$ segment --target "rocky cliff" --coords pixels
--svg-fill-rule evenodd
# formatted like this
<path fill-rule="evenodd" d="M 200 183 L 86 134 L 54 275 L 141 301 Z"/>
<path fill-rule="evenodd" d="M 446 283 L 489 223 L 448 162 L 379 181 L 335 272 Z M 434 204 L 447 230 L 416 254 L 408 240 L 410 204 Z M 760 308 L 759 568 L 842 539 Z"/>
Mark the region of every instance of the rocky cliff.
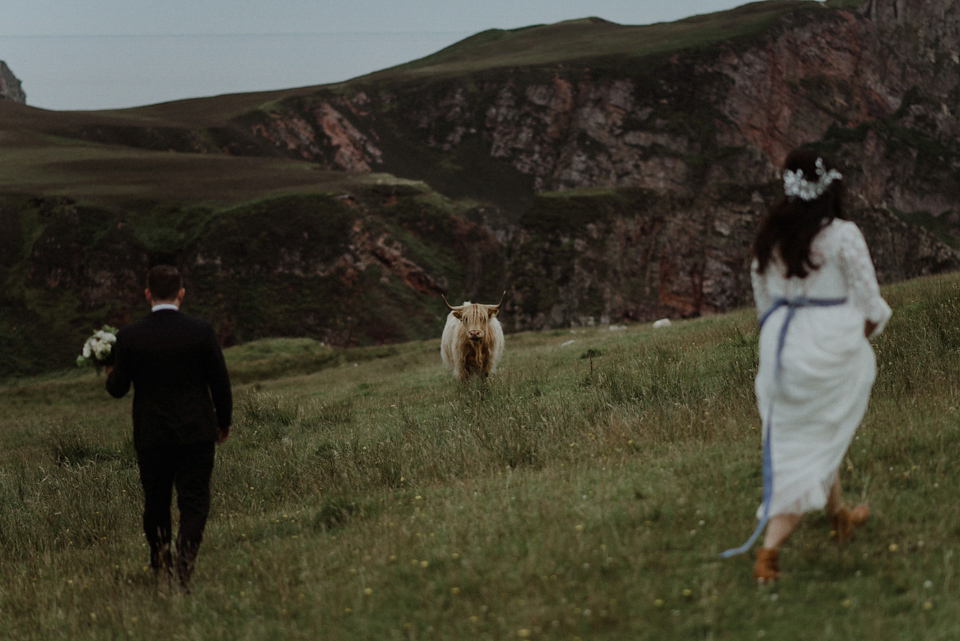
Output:
<path fill-rule="evenodd" d="M 26 103 L 26 95 L 23 90 L 21 82 L 14 74 L 4 61 L 0 60 L 0 99 L 9 100 L 22 103 Z"/>
<path fill-rule="evenodd" d="M 337 85 L 251 96 L 219 97 L 97 116 L 36 114 L 11 109 L 9 132 L 36 127 L 45 151 L 54 140 L 83 139 L 91 161 L 41 162 L 36 169 L 53 175 L 9 188 L 0 204 L 0 266 L 7 284 L 0 292 L 0 356 L 31 339 L 22 328 L 44 326 L 48 342 L 33 351 L 52 354 L 105 317 L 120 325 L 136 313 L 145 267 L 160 260 L 176 262 L 189 277 L 195 310 L 214 320 L 225 343 L 273 335 L 309 335 L 336 345 L 385 343 L 439 335 L 445 311 L 438 296 L 493 302 L 507 289 L 502 321 L 510 331 L 704 315 L 752 304 L 747 268 L 750 242 L 761 214 L 781 192 L 778 168 L 788 150 L 805 143 L 837 159 L 848 184 L 847 214 L 864 229 L 882 283 L 960 268 L 960 5 L 957 0 L 772 0 L 668 25 L 632 27 L 591 19 L 505 32 L 485 32 L 420 61 Z M 208 204 L 275 179 L 252 158 L 298 167 L 284 194 L 218 207 Z M 93 179 L 83 204 L 62 195 L 65 176 L 71 188 Z M 152 185 L 168 174 L 174 190 L 148 188 L 130 163 L 149 172 Z M 133 161 L 117 161 L 112 154 L 135 147 Z M 0 360 L 0 372 L 29 368 Z M 244 166 L 248 180 L 227 183 Z M 44 195 L 34 192 L 46 180 L 52 185 Z M 96 157 L 99 142 L 110 161 Z"/>
<path fill-rule="evenodd" d="M 748 245 L 758 218 L 775 195 L 779 164 L 791 148 L 809 143 L 838 158 L 848 181 L 850 216 L 864 225 L 884 282 L 960 267 L 954 248 L 960 223 L 960 4 L 952 0 L 871 0 L 858 3 L 758 3 L 738 10 L 746 14 L 762 5 L 781 4 L 785 7 L 760 33 L 643 58 L 594 59 L 475 73 L 465 77 L 405 81 L 397 87 L 359 80 L 331 95 L 318 94 L 282 104 L 260 116 L 248 130 L 286 153 L 350 172 L 375 168 L 423 178 L 449 193 L 482 198 L 517 214 L 504 223 L 510 294 L 505 320 L 518 328 L 709 313 L 751 303 L 745 271 Z M 572 224 L 558 224 L 549 205 L 574 203 L 585 212 Z M 594 20 L 588 27 L 600 38 L 621 26 Z M 599 188 L 607 193 L 594 197 L 570 192 Z M 938 238 L 915 225 L 919 220 L 940 234 Z"/>

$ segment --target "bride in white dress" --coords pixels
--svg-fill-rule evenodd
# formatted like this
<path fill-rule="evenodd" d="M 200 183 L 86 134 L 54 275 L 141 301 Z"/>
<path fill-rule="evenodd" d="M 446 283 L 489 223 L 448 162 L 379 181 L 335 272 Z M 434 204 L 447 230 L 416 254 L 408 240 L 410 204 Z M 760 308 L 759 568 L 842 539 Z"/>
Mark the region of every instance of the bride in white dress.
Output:
<path fill-rule="evenodd" d="M 747 550 L 766 524 L 762 547 L 758 551 L 753 577 L 762 583 L 778 578 L 778 550 L 798 525 L 804 512 L 827 508 L 836 538 L 844 540 L 870 515 L 866 504 L 849 510 L 842 500 L 838 469 L 865 411 L 876 373 L 875 356 L 868 339 L 880 333 L 892 313 L 880 294 L 867 246 L 857 225 L 842 218 L 843 179 L 830 162 L 810 149 L 798 149 L 789 154 L 784 165 L 784 198 L 773 205 L 761 224 L 754 242 L 751 276 L 761 327 L 759 342 L 759 367 L 754 388 L 763 424 L 764 452 L 764 501 L 756 513 L 760 523 L 753 537 L 741 549 L 727 551 L 726 557 Z"/>

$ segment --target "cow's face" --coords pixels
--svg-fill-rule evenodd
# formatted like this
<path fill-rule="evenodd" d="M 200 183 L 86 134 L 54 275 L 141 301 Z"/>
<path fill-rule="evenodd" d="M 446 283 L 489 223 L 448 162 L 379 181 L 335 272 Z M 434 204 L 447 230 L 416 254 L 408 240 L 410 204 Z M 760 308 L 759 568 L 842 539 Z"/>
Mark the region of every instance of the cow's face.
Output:
<path fill-rule="evenodd" d="M 477 342 L 482 341 L 486 333 L 489 321 L 491 318 L 495 317 L 499 310 L 499 306 L 492 306 L 477 304 L 470 304 L 458 309 L 453 310 L 454 316 L 459 319 L 464 326 L 467 338 L 473 342 Z"/>
<path fill-rule="evenodd" d="M 495 305 L 488 305 L 468 303 L 458 307 L 451 306 L 444 296 L 441 296 L 454 317 L 460 320 L 466 332 L 466 336 L 471 342 L 478 343 L 483 340 L 487 332 L 489 321 L 498 314 L 506 292 L 504 292 L 499 303 Z"/>

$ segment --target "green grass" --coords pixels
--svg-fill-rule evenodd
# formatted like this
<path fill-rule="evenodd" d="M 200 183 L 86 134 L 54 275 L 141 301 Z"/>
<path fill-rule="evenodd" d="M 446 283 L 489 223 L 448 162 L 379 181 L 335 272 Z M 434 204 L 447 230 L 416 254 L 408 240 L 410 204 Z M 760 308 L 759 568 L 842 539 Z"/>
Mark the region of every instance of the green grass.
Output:
<path fill-rule="evenodd" d="M 960 275 L 913 281 L 884 289 L 895 315 L 875 345 L 880 369 L 870 408 L 843 467 L 848 500 L 869 499 L 874 513 L 866 527 L 842 549 L 830 541 L 826 517 L 810 514 L 782 553 L 783 581 L 772 587 L 757 587 L 750 579 L 751 559 L 718 560 L 718 552 L 746 538 L 760 497 L 759 426 L 752 389 L 756 363 L 755 317 L 752 310 L 688 321 L 655 332 L 650 325 L 509 335 L 502 368 L 485 383 L 457 384 L 441 367 L 437 340 L 354 350 L 334 350 L 313 341 L 282 339 L 255 342 L 226 350 L 236 394 L 235 433 L 219 451 L 214 505 L 191 596 L 173 595 L 151 584 L 139 521 L 139 489 L 129 427 L 130 400 L 110 400 L 95 373 L 72 370 L 0 386 L 0 629 L 14 639 L 233 638 L 344 639 L 956 639 L 960 631 L 955 573 L 960 519 L 948 506 L 960 481 L 957 396 L 960 378 Z"/>
<path fill-rule="evenodd" d="M 258 198 L 295 194 L 360 190 L 383 184 L 404 187 L 416 183 L 381 173 L 358 174 L 319 170 L 315 164 L 282 158 L 240 157 L 218 154 L 176 153 L 109 145 L 96 145 L 70 140 L 59 140 L 48 143 L 22 132 L 0 149 L 0 194 L 52 197 L 64 196 L 115 209 L 135 208 L 146 202 L 171 205 L 200 204 L 220 206 L 231 205 Z M 0 130 L 10 124 L 0 121 Z"/>

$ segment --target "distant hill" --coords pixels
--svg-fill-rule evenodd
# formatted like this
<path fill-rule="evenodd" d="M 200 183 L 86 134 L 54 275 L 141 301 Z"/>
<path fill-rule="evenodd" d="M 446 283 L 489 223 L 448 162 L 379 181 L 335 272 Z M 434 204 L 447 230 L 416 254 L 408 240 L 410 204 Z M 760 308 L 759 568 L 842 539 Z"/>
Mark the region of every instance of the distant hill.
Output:
<path fill-rule="evenodd" d="M 71 363 L 83 335 L 104 322 L 125 323 L 142 312 L 142 276 L 152 262 L 174 261 L 188 277 L 188 307 L 214 321 L 227 345 L 268 336 L 308 336 L 339 346 L 394 342 L 439 335 L 446 309 L 440 299 L 494 300 L 508 290 L 502 319 L 509 330 L 575 326 L 709 313 L 751 304 L 746 267 L 748 247 L 759 216 L 779 191 L 777 168 L 791 147 L 809 143 L 838 158 L 847 180 L 849 215 L 864 228 L 883 282 L 960 268 L 960 123 L 956 112 L 960 87 L 960 4 L 953 0 L 774 0 L 667 24 L 626 27 L 595 18 L 477 34 L 431 56 L 336 85 L 196 99 L 115 111 L 54 113 L 0 100 L 0 375 L 35 371 Z"/>

